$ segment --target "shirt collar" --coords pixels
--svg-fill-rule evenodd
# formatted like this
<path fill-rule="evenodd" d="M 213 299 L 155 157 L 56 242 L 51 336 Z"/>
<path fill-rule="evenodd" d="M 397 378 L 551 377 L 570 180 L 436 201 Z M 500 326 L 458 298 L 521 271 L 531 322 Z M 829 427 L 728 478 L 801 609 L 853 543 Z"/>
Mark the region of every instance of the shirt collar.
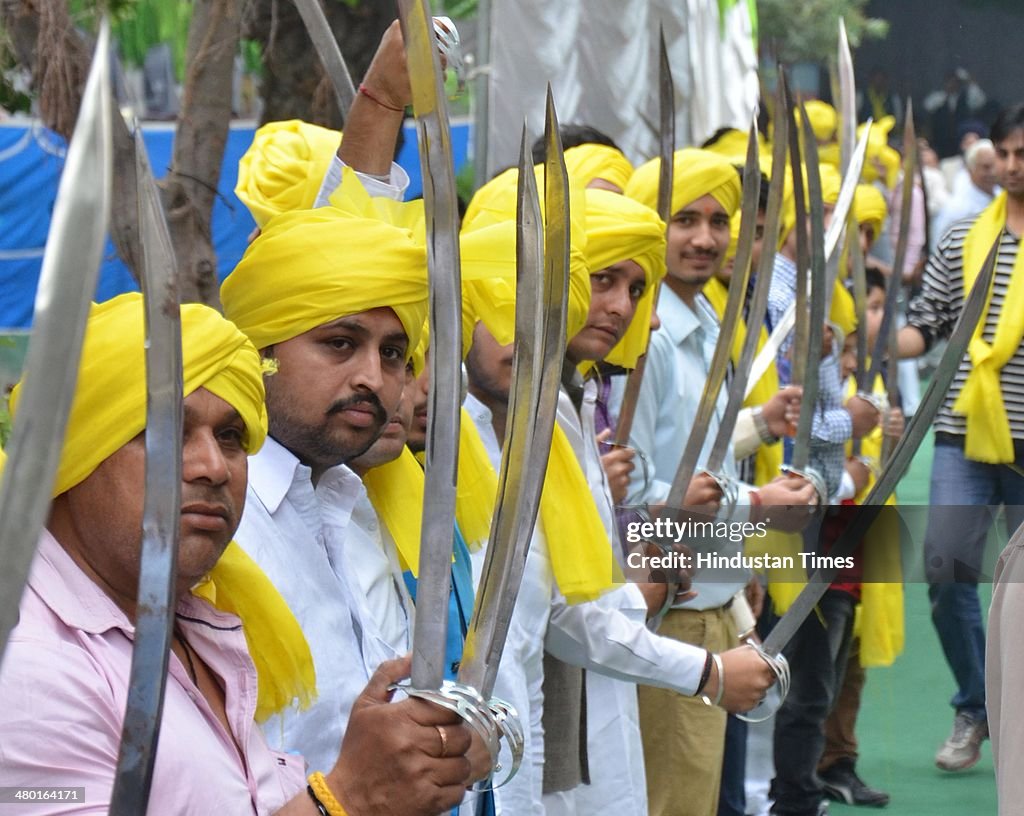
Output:
<path fill-rule="evenodd" d="M 663 286 L 659 298 L 657 309 L 658 316 L 661 322 L 661 328 L 676 346 L 680 345 L 696 330 L 701 327 L 701 321 L 697 314 L 668 286 Z"/>
<path fill-rule="evenodd" d="M 297 457 L 273 438 L 268 436 L 259 452 L 249 458 L 249 486 L 270 514 L 275 514 L 302 467 L 308 473 L 309 469 L 302 465 Z"/>
<path fill-rule="evenodd" d="M 45 528 L 41 535 L 28 584 L 46 605 L 66 626 L 94 635 L 100 635 L 112 629 L 120 629 L 129 639 L 134 639 L 134 627 L 124 612 L 78 564 Z M 188 595 L 179 601 L 176 607 L 179 613 L 216 625 L 237 627 L 238 619 L 233 615 L 217 610 L 201 599 Z"/>

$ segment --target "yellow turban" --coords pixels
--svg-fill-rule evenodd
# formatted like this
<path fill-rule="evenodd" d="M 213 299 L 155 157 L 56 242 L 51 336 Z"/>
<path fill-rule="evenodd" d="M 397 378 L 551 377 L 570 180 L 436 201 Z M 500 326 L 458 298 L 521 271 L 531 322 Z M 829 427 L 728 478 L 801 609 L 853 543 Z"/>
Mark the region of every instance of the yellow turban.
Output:
<path fill-rule="evenodd" d="M 83 481 L 106 459 L 146 428 L 146 398 L 143 299 L 139 293 L 129 293 L 92 307 L 84 341 L 78 378 L 53 495 L 59 495 Z M 262 571 L 235 542 L 230 543 L 204 582 L 192 591 L 221 610 L 238 615 L 243 621 L 243 629 L 258 675 L 257 719 L 261 721 L 296 700 L 305 707 L 315 695 L 315 671 L 307 642 L 289 607 Z M 246 425 L 245 449 L 252 454 L 260 448 L 267 433 L 261 360 L 255 348 L 237 328 L 213 310 L 197 303 L 181 306 L 184 396 L 202 387 L 234 406 Z M 20 384 L 11 395 L 11 411 L 16 414 L 20 393 Z"/>
<path fill-rule="evenodd" d="M 427 279 L 425 251 L 408 229 L 401 229 L 374 218 L 347 214 L 333 206 L 285 213 L 271 220 L 220 288 L 225 313 L 260 349 L 288 340 L 335 319 L 381 307 L 391 308 L 401 321 L 409 342 L 409 356 L 418 345 L 427 310 Z"/>
<path fill-rule="evenodd" d="M 884 195 L 872 184 L 859 184 L 855 191 L 854 202 L 853 206 L 856 220 L 861 225 L 868 225 L 872 227 L 876 239 L 880 234 L 885 220 L 888 214 L 888 207 Z"/>
<path fill-rule="evenodd" d="M 891 115 L 885 117 L 872 125 L 868 141 L 866 156 L 862 177 L 863 182 L 871 183 L 884 176 L 883 181 L 890 190 L 896 186 L 901 165 L 900 154 L 888 144 L 888 137 L 895 124 L 895 118 Z M 860 138 L 867 123 L 863 123 L 858 129 L 858 138 Z M 882 176 L 881 177 L 878 165 L 881 165 Z"/>
<path fill-rule="evenodd" d="M 838 123 L 838 114 L 832 106 L 819 100 L 813 99 L 805 101 L 804 105 L 812 130 L 818 142 L 824 144 L 835 140 Z M 800 116 L 798 109 L 797 114 L 797 120 L 799 123 Z"/>
<path fill-rule="evenodd" d="M 341 134 L 337 131 L 327 129 L 298 120 L 268 123 L 257 130 L 252 143 L 239 162 L 238 177 L 235 193 L 246 206 L 261 230 L 273 216 L 288 211 L 306 209 L 313 207 L 326 173 L 339 147 Z"/>
<path fill-rule="evenodd" d="M 834 286 L 830 308 L 829 320 L 843 333 L 844 338 L 857 329 L 856 311 L 852 296 L 842 282 L 843 281 L 836 279 Z"/>
<path fill-rule="evenodd" d="M 514 240 L 518 169 L 512 168 L 496 177 L 478 190 L 467 209 L 463 222 L 462 247 L 476 241 L 475 248 L 464 257 L 465 278 L 463 287 L 464 331 L 470 333 L 476 322 L 481 321 L 500 344 L 507 345 L 514 341 L 515 313 L 515 281 L 510 277 L 489 277 L 477 267 L 491 267 L 490 273 L 494 275 L 499 261 L 514 260 L 515 245 Z M 567 315 L 567 339 L 571 339 L 585 325 L 590 306 L 590 282 L 585 250 L 587 240 L 584 190 L 577 180 L 569 177 L 570 243 L 570 273 Z M 543 192 L 543 164 L 534 168 L 539 190 Z M 545 209 L 541 192 L 541 211 Z"/>
<path fill-rule="evenodd" d="M 665 225 L 654 211 L 622 195 L 599 189 L 587 189 L 585 193 L 587 241 L 585 255 L 591 275 L 624 260 L 634 260 L 645 272 L 645 289 L 626 333 L 606 357 L 607 362 L 627 368 L 634 368 L 638 357 L 646 352 L 654 296 L 657 285 L 665 275 L 666 265 Z"/>
<path fill-rule="evenodd" d="M 623 190 L 633 172 L 633 166 L 620 150 L 606 145 L 596 144 L 582 144 L 565 151 L 564 158 L 569 175 L 585 187 L 597 179 L 602 179 Z"/>
<path fill-rule="evenodd" d="M 97 466 L 141 432 L 146 426 L 146 399 L 143 302 L 140 293 L 129 293 L 92 307 L 85 336 L 76 388 L 52 496 L 60 495 L 86 479 Z M 203 387 L 237 408 L 246 426 L 245 448 L 253 453 L 262 446 L 267 426 L 260 358 L 243 334 L 211 308 L 189 303 L 181 308 L 183 347 L 184 395 Z M 20 382 L 13 390 L 10 401 L 11 415 L 16 416 L 22 388 Z"/>
<path fill-rule="evenodd" d="M 787 164 L 786 172 L 787 176 L 785 184 L 781 216 L 782 227 L 781 236 L 782 243 L 796 225 L 796 210 L 794 190 L 791 169 Z M 828 205 L 836 205 L 843 180 L 835 166 L 826 164 L 819 164 L 819 169 L 823 202 Z M 808 196 L 807 167 L 803 164 L 802 171 L 805 206 L 809 206 Z"/>
<path fill-rule="evenodd" d="M 732 163 L 744 164 L 746 155 L 748 140 L 748 132 L 733 128 L 721 135 L 714 143 L 702 149 L 716 154 L 728 160 Z M 759 146 L 763 152 L 765 145 L 764 139 L 759 135 Z"/>
<path fill-rule="evenodd" d="M 707 150 L 685 148 L 674 152 L 674 179 L 671 212 L 675 214 L 689 204 L 706 195 L 710 195 L 718 201 L 730 217 L 739 208 L 741 199 L 741 186 L 740 175 L 736 168 L 725 159 Z M 637 168 L 626 187 L 625 194 L 652 209 L 656 209 L 660 158 L 655 158 Z"/>

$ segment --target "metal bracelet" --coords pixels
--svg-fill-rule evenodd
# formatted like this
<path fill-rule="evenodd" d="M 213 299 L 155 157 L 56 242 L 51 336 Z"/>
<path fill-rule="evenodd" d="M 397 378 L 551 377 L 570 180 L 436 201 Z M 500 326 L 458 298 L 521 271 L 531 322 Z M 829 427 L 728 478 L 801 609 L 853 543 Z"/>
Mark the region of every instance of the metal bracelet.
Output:
<path fill-rule="evenodd" d="M 764 445 L 771 445 L 778 442 L 779 438 L 772 433 L 768 424 L 763 415 L 763 406 L 755 406 L 752 410 L 752 418 L 759 437 Z"/>
<path fill-rule="evenodd" d="M 762 659 L 769 665 L 776 677 L 776 682 L 766 693 L 757 706 L 747 712 L 737 713 L 735 716 L 744 721 L 752 723 L 760 723 L 772 717 L 780 709 L 788 694 L 791 681 L 789 662 L 782 653 L 773 656 L 766 653 L 760 643 L 749 641 L 745 644 L 755 650 Z"/>
<path fill-rule="evenodd" d="M 708 695 L 702 695 L 702 699 L 705 704 L 709 706 L 717 706 L 720 704 L 724 694 L 724 668 L 721 656 L 717 653 L 712 652 L 712 658 L 717 671 L 717 682 L 718 682 L 716 695 L 714 701 Z"/>

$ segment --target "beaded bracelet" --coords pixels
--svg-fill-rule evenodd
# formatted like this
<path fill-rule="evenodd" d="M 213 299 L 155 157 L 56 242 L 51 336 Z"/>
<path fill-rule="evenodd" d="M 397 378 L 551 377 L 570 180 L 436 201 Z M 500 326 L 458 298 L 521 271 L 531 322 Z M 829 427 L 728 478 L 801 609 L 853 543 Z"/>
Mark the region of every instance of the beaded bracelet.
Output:
<path fill-rule="evenodd" d="M 308 777 L 310 793 L 316 803 L 327 816 L 348 816 L 347 812 L 331 791 L 322 772 L 315 772 Z"/>

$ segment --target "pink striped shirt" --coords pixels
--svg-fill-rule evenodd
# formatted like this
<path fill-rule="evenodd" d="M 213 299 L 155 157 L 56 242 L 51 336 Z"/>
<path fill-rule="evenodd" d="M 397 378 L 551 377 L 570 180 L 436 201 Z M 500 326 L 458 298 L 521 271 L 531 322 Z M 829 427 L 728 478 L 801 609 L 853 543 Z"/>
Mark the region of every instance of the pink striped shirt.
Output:
<path fill-rule="evenodd" d="M 106 814 L 115 775 L 135 629 L 120 608 L 84 573 L 49 533 L 44 532 L 20 606 L 20 620 L 10 639 L 0 672 L 0 786 L 84 788 L 84 798 L 17 806 L 19 814 Z M 190 645 L 216 675 L 224 687 L 227 718 L 232 734 L 228 734 L 176 656 L 172 653 L 149 809 L 151 814 L 271 814 L 305 787 L 302 757 L 271 752 L 254 720 L 258 682 L 238 618 L 216 610 L 191 595 L 178 603 L 177 622 Z"/>

